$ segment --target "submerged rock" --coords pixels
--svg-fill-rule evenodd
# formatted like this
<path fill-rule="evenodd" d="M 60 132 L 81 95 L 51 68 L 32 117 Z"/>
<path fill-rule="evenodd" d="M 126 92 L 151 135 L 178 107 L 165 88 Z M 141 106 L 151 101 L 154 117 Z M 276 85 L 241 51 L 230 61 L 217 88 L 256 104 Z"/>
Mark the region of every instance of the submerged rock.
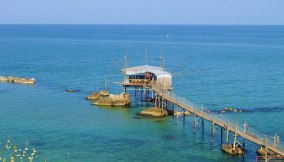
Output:
<path fill-rule="evenodd" d="M 139 115 L 148 116 L 156 117 L 160 117 L 167 116 L 168 114 L 166 110 L 156 107 L 150 107 L 152 108 L 148 108 L 140 112 Z"/>
<path fill-rule="evenodd" d="M 221 112 L 221 113 L 230 112 L 242 112 L 242 110 L 235 109 L 230 107 L 228 107 L 224 108 Z"/>

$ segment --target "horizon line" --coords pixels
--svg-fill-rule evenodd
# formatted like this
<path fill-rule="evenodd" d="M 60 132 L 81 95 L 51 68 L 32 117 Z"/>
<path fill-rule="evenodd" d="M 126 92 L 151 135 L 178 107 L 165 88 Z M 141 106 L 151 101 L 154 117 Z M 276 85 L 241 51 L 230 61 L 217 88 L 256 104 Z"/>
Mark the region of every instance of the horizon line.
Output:
<path fill-rule="evenodd" d="M 154 24 L 148 23 L 150 24 L 146 24 L 132 23 L 134 24 L 128 23 L 0 23 L 0 25 L 134 25 L 132 26 L 137 25 L 155 25 L 159 26 L 157 25 L 177 26 L 284 26 L 284 24 L 168 24 L 164 23 L 158 24 Z"/>

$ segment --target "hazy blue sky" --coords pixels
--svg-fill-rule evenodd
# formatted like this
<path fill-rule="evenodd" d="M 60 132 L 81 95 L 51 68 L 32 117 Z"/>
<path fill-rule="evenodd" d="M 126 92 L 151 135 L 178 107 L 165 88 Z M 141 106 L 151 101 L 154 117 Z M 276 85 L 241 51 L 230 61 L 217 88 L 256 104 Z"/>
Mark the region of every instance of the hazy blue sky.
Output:
<path fill-rule="evenodd" d="M 16 0 L 0 0 L 0 23 L 2 24 L 9 23 L 7 24 L 16 23 L 25 24 L 29 23 L 42 24 L 50 23 L 63 24 L 118 24 L 280 24 L 284 25 L 284 0 L 99 0 Z"/>

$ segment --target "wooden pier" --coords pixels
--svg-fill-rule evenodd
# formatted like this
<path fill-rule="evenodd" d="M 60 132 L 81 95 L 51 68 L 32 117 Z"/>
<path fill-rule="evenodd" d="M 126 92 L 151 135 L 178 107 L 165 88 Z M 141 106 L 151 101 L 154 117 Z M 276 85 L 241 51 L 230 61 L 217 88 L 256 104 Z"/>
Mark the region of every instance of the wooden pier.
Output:
<path fill-rule="evenodd" d="M 141 95 L 144 90 L 144 94 L 148 94 L 147 92 L 151 91 L 155 107 L 156 105 L 160 105 L 156 107 L 161 107 L 161 109 L 165 108 L 170 103 L 183 109 L 193 114 L 194 120 L 193 127 L 194 125 L 194 132 L 196 128 L 196 117 L 201 118 L 202 122 L 202 130 L 204 131 L 204 120 L 210 122 L 212 127 L 211 130 L 211 143 L 212 143 L 214 135 L 215 126 L 219 126 L 221 129 L 221 141 L 223 137 L 223 130 L 226 130 L 227 134 L 227 139 L 226 141 L 228 145 L 228 133 L 230 132 L 234 134 L 234 138 L 233 149 L 235 149 L 238 142 L 236 137 L 241 137 L 245 140 L 249 141 L 265 148 L 266 152 L 271 151 L 284 158 L 284 150 L 278 146 L 279 140 L 278 136 L 273 137 L 274 141 L 274 144 L 268 144 L 267 137 L 262 137 L 252 132 L 248 131 L 248 126 L 246 122 L 242 127 L 238 127 L 238 122 L 230 124 L 229 120 L 225 120 L 221 117 L 217 117 L 215 113 L 213 114 L 208 113 L 201 105 L 201 108 L 185 99 L 174 94 L 171 89 L 167 89 L 161 88 L 162 86 L 158 84 L 154 81 L 145 80 L 141 80 L 136 82 L 134 81 L 130 82 L 128 81 L 124 81 L 120 84 L 124 87 L 125 92 L 127 89 L 127 87 L 140 87 Z M 244 148 L 244 143 L 243 146 Z"/>
<path fill-rule="evenodd" d="M 230 119 L 225 119 L 222 113 L 218 115 L 207 110 L 202 106 L 198 106 L 192 103 L 186 99 L 177 95 L 173 93 L 172 88 L 172 74 L 166 71 L 164 67 L 164 59 L 161 53 L 161 63 L 160 67 L 152 66 L 147 66 L 147 49 L 146 52 L 146 65 L 129 68 L 127 68 L 128 63 L 126 55 L 124 58 L 124 69 L 121 70 L 124 74 L 124 80 L 120 84 L 124 87 L 124 92 L 132 90 L 136 91 L 135 92 L 135 100 L 139 94 L 141 101 L 152 101 L 154 106 L 159 108 L 164 109 L 174 108 L 173 109 L 175 112 L 175 106 L 189 112 L 193 116 L 194 120 L 193 125 L 193 131 L 196 132 L 197 123 L 196 118 L 200 118 L 201 120 L 202 133 L 204 133 L 204 121 L 208 121 L 211 125 L 211 136 L 210 141 L 212 145 L 215 131 L 215 126 L 221 127 L 221 141 L 223 150 L 229 153 L 238 154 L 239 148 L 244 155 L 245 151 L 245 141 L 249 141 L 258 145 L 266 151 L 264 155 L 266 162 L 268 157 L 268 152 L 272 152 L 276 154 L 271 156 L 284 157 L 284 151 L 279 145 L 279 136 L 275 134 L 273 138 L 273 144 L 268 142 L 268 136 L 263 136 L 256 133 L 251 130 L 253 129 L 248 129 L 248 125 L 246 122 L 241 126 L 239 126 L 238 122 L 230 123 Z M 229 144 L 229 132 L 233 133 L 233 144 Z M 223 144 L 223 131 L 226 130 L 226 142 L 227 143 Z M 242 147 L 237 138 L 240 137 L 244 140 L 243 141 Z M 232 150 L 225 150 L 229 148 Z M 139 90 L 141 93 L 140 95 Z"/>

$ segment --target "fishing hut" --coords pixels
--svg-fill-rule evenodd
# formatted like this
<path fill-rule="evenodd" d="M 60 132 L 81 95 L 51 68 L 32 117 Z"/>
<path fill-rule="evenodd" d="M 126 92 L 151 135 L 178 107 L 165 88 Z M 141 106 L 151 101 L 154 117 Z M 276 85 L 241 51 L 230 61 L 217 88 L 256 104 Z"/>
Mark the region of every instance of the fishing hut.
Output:
<path fill-rule="evenodd" d="M 139 66 L 121 69 L 124 74 L 124 79 L 122 83 L 125 92 L 127 91 L 134 90 L 135 92 L 135 99 L 139 99 L 142 101 L 152 101 L 154 98 L 154 93 L 151 84 L 154 84 L 159 85 L 160 88 L 166 90 L 171 90 L 172 88 L 172 74 L 166 71 L 165 71 L 163 67 L 144 65 L 143 66 Z"/>

